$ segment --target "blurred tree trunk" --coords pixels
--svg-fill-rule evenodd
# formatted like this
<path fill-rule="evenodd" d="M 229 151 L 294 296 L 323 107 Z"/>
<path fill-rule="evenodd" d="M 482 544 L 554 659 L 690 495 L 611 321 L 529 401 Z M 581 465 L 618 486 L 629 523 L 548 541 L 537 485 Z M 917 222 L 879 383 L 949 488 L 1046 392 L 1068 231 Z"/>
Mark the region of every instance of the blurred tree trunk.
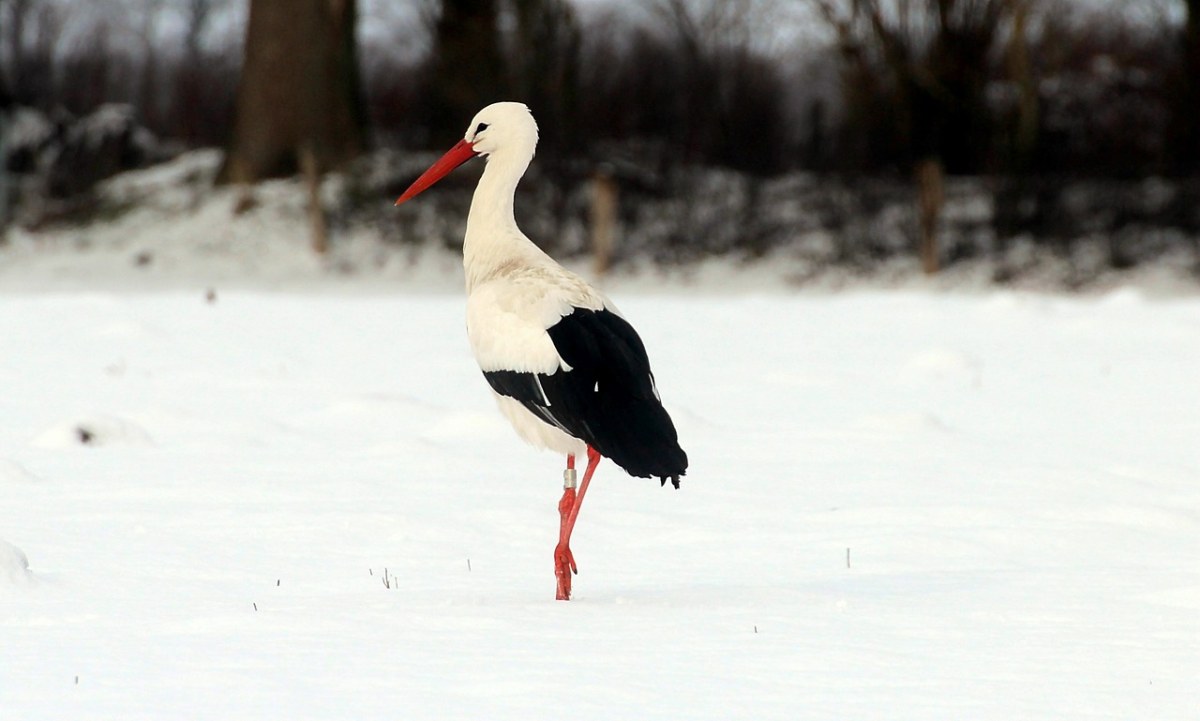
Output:
<path fill-rule="evenodd" d="M 569 135 L 575 127 L 578 102 L 579 51 L 582 44 L 581 34 L 572 6 L 565 0 L 513 0 L 515 23 L 512 51 L 513 83 L 517 98 L 528 104 L 540 122 L 540 145 L 547 150 L 547 157 L 558 158 L 574 139 Z"/>
<path fill-rule="evenodd" d="M 5 143 L 8 136 L 9 111 L 15 106 L 15 100 L 8 91 L 6 79 L 0 74 L 0 246 L 4 245 L 7 239 L 7 228 L 9 220 L 9 194 L 8 183 L 7 158 Z"/>
<path fill-rule="evenodd" d="M 1012 156 L 1011 166 L 1020 174 L 1027 170 L 1035 152 L 1038 138 L 1039 114 L 1039 103 L 1036 84 L 1029 55 L 1028 35 L 1030 0 L 1009 0 L 1013 26 L 1007 50 L 1007 62 L 1009 79 L 1018 87 L 1018 99 L 1016 125 L 1012 142 Z"/>
<path fill-rule="evenodd" d="M 64 24 L 68 13 L 66 8 L 40 0 L 7 0 L 8 14 L 6 23 L 0 27 L 0 37 L 7 46 L 8 68 L 0 67 L 0 72 L 7 71 L 10 93 L 18 104 L 48 110 L 61 105 L 61 100 L 55 96 L 54 74 L 56 57 L 55 53 L 62 35 Z"/>
<path fill-rule="evenodd" d="M 190 144 L 199 144 L 204 136 L 204 92 L 201 66 L 204 56 L 201 40 L 215 9 L 213 0 L 186 0 L 183 39 L 183 66 L 179 69 L 175 84 L 176 97 L 174 102 L 177 115 L 172 121 L 182 138 Z"/>
<path fill-rule="evenodd" d="M 438 145 L 443 145 L 461 137 L 467 124 L 478 110 L 489 103 L 507 99 L 504 62 L 500 49 L 497 28 L 497 9 L 495 0 L 443 0 L 441 14 L 435 26 L 428 90 L 429 104 L 426 121 L 431 141 Z"/>
<path fill-rule="evenodd" d="M 1183 38 L 1181 86 L 1175 113 L 1175 129 L 1176 147 L 1174 155 L 1176 171 L 1183 175 L 1194 175 L 1200 172 L 1200 0 L 1186 0 L 1186 19 Z"/>
<path fill-rule="evenodd" d="M 4 34 L 3 40 L 8 47 L 8 79 L 12 84 L 13 94 L 17 99 L 22 99 L 22 79 L 24 75 L 24 53 L 25 47 L 24 36 L 26 23 L 32 0 L 10 0 L 8 4 L 8 21 L 3 30 Z"/>
<path fill-rule="evenodd" d="M 995 225 L 997 233 L 992 252 L 997 262 L 996 279 L 1006 278 L 1005 261 L 1010 245 L 1013 219 L 1020 218 L 1023 199 L 1027 198 L 1031 188 L 1030 175 L 1039 142 L 1040 107 L 1037 84 L 1030 55 L 1029 24 L 1032 0 L 1008 0 L 1012 21 L 1012 30 L 1004 53 L 1008 80 L 1016 86 L 1018 93 L 1016 112 L 1007 146 L 1008 157 L 1004 164 L 1010 172 L 999 181 L 995 198 Z"/>
<path fill-rule="evenodd" d="M 237 95 L 235 126 L 218 181 L 245 183 L 296 173 L 305 154 L 310 152 L 318 173 L 330 170 L 350 160 L 364 149 L 364 123 L 355 44 L 356 0 L 251 0 L 244 65 Z"/>

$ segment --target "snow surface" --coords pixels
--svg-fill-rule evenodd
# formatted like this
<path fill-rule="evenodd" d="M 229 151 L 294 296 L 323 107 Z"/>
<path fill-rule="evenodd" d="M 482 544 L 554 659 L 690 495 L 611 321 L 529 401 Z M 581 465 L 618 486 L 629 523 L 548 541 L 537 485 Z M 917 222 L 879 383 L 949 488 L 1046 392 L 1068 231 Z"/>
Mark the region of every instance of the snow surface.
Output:
<path fill-rule="evenodd" d="M 210 302 L 202 285 L 168 291 L 29 292 L 8 288 L 0 305 L 0 719 L 52 719 L 1196 719 L 1200 693 L 1200 298 L 1153 299 L 1131 289 L 1085 299 L 1011 293 L 856 292 L 837 295 L 623 294 L 616 300 L 641 331 L 693 465 L 679 492 L 602 465 L 576 528 L 576 600 L 556 603 L 552 567 L 562 460 L 520 445 L 495 410 L 467 348 L 460 295 L 395 287 L 384 293 L 219 291 Z"/>

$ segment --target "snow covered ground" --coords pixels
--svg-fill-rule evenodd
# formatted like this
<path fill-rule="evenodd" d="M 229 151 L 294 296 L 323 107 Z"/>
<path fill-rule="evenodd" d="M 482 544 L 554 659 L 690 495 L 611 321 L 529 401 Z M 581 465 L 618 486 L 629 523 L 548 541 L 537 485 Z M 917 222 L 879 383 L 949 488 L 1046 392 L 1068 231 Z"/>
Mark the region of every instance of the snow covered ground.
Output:
<path fill-rule="evenodd" d="M 855 292 L 836 295 L 618 294 L 618 304 L 641 330 L 693 466 L 679 492 L 602 465 L 576 529 L 576 600 L 555 603 L 552 561 L 562 460 L 521 446 L 495 411 L 467 349 L 459 294 L 426 290 L 274 292 L 220 289 L 211 302 L 202 285 L 155 291 L 31 292 L 7 289 L 0 307 L 0 719 L 46 719 L 1196 719 L 1200 698 L 1200 298 L 1151 299 L 1131 289 L 1085 299 L 1010 293 Z"/>

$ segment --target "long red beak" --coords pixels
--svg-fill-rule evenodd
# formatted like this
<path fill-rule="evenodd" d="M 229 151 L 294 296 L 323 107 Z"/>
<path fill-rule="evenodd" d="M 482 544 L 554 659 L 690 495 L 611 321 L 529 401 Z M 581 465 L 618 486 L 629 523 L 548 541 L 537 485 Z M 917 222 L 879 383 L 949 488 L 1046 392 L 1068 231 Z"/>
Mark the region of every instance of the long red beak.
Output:
<path fill-rule="evenodd" d="M 472 145 L 464 139 L 460 141 L 424 172 L 396 201 L 394 205 L 399 205 L 416 196 L 437 182 L 456 168 L 477 155 L 473 149 Z"/>

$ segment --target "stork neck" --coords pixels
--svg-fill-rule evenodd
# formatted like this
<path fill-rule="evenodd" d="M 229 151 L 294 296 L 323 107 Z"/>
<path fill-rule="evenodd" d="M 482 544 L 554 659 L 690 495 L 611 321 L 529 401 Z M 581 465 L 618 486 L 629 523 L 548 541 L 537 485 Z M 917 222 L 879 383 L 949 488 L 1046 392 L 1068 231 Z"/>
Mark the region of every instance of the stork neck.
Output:
<path fill-rule="evenodd" d="M 517 230 L 514 211 L 514 198 L 516 188 L 529 162 L 513 163 L 511 158 L 496 155 L 489 159 L 474 194 L 468 217 L 467 230 L 467 240 L 478 234 L 492 235 Z"/>
<path fill-rule="evenodd" d="M 468 289 L 491 275 L 499 268 L 509 265 L 515 260 L 527 260 L 534 256 L 541 255 L 541 251 L 521 233 L 515 221 L 514 198 L 516 187 L 529 163 L 528 158 L 522 161 L 496 154 L 489 159 L 474 194 L 468 217 L 464 245 L 464 265 L 467 275 Z"/>

